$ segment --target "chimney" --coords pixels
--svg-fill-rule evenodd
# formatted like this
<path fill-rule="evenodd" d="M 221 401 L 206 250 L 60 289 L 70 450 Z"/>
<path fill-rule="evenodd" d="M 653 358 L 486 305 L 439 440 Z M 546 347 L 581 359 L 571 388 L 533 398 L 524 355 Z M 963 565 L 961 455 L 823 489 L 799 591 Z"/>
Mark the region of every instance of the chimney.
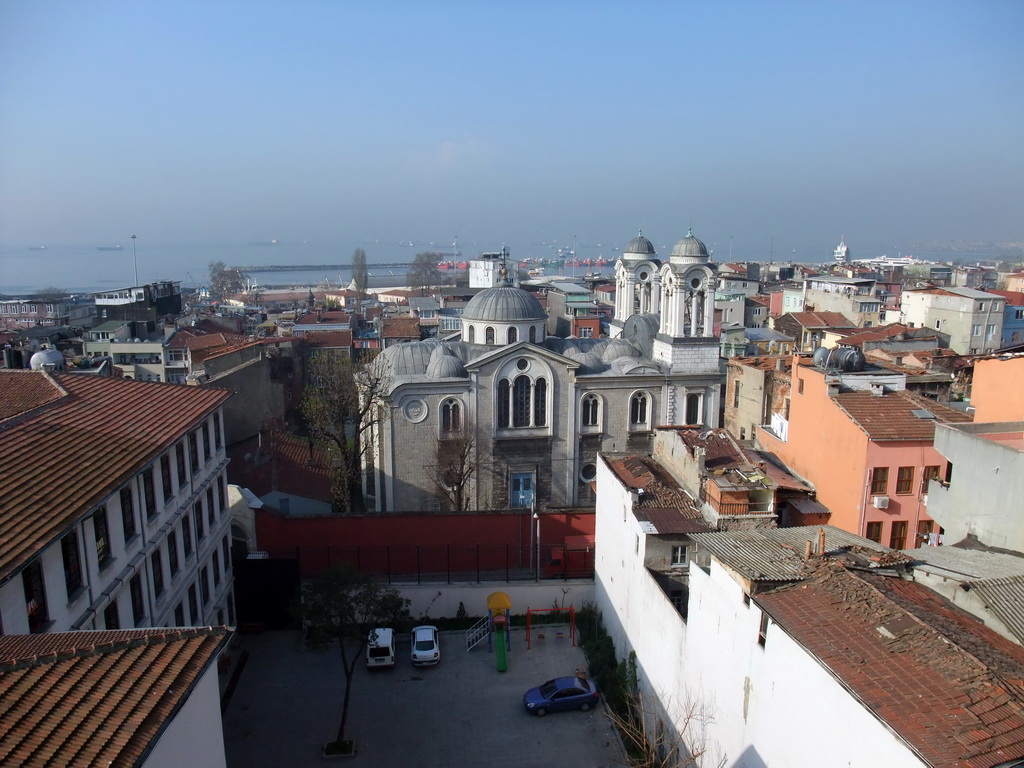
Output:
<path fill-rule="evenodd" d="M 819 555 L 823 557 L 825 552 L 825 532 L 823 527 L 819 527 L 818 535 L 818 539 L 819 545 L 818 544 Z"/>
<path fill-rule="evenodd" d="M 810 560 L 812 554 L 813 544 L 811 540 L 807 540 L 805 543 L 805 550 L 804 557 L 805 561 Z"/>

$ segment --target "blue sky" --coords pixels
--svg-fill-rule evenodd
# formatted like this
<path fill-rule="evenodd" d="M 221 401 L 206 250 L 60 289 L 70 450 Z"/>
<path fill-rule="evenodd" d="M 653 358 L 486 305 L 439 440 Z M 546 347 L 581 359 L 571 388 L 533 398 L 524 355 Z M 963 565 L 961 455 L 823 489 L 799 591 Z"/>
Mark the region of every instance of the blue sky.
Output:
<path fill-rule="evenodd" d="M 0 6 L 0 243 L 121 243 L 132 231 L 152 242 L 248 241 L 275 238 L 339 243 L 372 238 L 479 242 L 482 248 L 557 240 L 624 244 L 640 226 L 659 246 L 684 236 L 689 225 L 722 255 L 733 237 L 737 256 L 762 257 L 769 248 L 831 251 L 842 233 L 859 256 L 894 251 L 922 241 L 1024 241 L 1024 2 L 777 3 L 773 2 L 258 2 L 137 2 L 6 0 Z"/>

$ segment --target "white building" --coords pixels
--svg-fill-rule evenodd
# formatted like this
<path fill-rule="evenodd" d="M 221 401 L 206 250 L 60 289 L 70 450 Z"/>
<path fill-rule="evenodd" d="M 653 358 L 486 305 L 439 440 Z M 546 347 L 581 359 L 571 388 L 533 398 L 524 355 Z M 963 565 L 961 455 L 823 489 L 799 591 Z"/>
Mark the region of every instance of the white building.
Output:
<path fill-rule="evenodd" d="M 0 625 L 5 633 L 23 634 L 86 629 L 224 625 L 234 623 L 225 447 L 222 408 L 231 391 L 36 371 L 1 371 L 0 376 L 3 427 L 0 431 L 0 496 L 5 502 L 0 510 Z"/>
<path fill-rule="evenodd" d="M 649 732 L 663 734 L 670 745 L 678 736 L 698 758 L 697 765 L 742 767 L 827 765 L 866 766 L 1009 765 L 1024 755 L 1024 689 L 1004 681 L 1024 660 L 1024 651 L 944 602 L 924 586 L 899 578 L 910 559 L 833 527 L 676 534 L 676 544 L 661 532 L 670 510 L 663 509 L 654 524 L 634 493 L 603 460 L 598 471 L 596 590 L 598 604 L 620 659 L 636 652 L 638 685 L 648 704 Z M 683 576 L 667 580 L 658 572 L 659 550 L 669 551 L 668 567 L 686 571 L 686 588 L 679 588 Z M 677 512 L 677 525 L 689 518 L 685 510 Z M 984 664 L 974 655 L 984 648 Z"/>

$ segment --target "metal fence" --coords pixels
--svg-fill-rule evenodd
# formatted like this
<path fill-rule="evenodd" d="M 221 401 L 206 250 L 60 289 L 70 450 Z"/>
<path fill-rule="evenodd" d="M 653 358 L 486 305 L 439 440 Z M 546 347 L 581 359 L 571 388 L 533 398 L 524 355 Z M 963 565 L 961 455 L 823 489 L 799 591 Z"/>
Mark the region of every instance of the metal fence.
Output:
<path fill-rule="evenodd" d="M 298 559 L 302 577 L 316 577 L 332 567 L 348 564 L 360 572 L 378 576 L 390 583 L 403 584 L 439 584 L 504 581 L 510 582 L 546 579 L 593 579 L 593 551 L 581 557 L 552 559 L 552 547 L 542 546 L 537 551 L 530 547 L 510 544 L 479 545 L 381 545 L 323 546 L 307 545 L 289 549 L 267 549 L 269 558 Z"/>

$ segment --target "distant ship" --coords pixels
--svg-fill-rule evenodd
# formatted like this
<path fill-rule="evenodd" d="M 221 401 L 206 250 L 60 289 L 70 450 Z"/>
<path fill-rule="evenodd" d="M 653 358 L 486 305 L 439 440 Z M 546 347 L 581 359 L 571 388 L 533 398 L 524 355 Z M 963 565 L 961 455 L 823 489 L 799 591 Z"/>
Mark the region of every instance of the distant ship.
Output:
<path fill-rule="evenodd" d="M 115 245 L 113 246 L 97 246 L 97 251 L 119 251 L 124 249 L 121 245 Z"/>
<path fill-rule="evenodd" d="M 44 245 L 37 245 L 35 246 L 30 246 L 29 245 L 28 250 L 46 250 L 46 246 Z"/>
<path fill-rule="evenodd" d="M 277 239 L 273 239 L 269 241 L 249 241 L 248 244 L 250 246 L 273 246 L 278 244 Z"/>

